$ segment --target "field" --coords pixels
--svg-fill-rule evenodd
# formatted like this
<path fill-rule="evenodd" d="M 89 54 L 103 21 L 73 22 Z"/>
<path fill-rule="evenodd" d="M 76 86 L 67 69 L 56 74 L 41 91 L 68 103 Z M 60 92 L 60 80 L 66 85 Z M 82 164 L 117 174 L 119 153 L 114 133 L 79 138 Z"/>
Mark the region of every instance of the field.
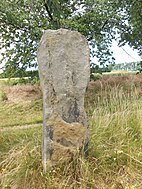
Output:
<path fill-rule="evenodd" d="M 42 121 L 42 101 L 41 96 L 42 98 L 41 92 L 38 86 L 33 86 L 29 84 L 23 85 L 16 85 L 12 86 L 2 80 L 0 84 L 0 126 L 2 127 L 16 125 L 21 125 L 37 123 L 41 123 Z"/>
<path fill-rule="evenodd" d="M 0 163 L 0 176 L 1 180 L 0 187 L 3 189 L 142 189 L 142 75 L 113 76 L 105 75 L 99 80 L 90 82 L 88 86 L 85 98 L 85 107 L 88 117 L 88 121 L 90 128 L 90 140 L 88 157 L 85 159 L 79 156 L 75 157 L 73 161 L 66 164 L 54 167 L 46 173 L 43 173 L 41 161 L 41 141 L 42 109 L 42 96 L 38 85 L 17 85 L 13 86 L 6 81 L 0 81 Z"/>

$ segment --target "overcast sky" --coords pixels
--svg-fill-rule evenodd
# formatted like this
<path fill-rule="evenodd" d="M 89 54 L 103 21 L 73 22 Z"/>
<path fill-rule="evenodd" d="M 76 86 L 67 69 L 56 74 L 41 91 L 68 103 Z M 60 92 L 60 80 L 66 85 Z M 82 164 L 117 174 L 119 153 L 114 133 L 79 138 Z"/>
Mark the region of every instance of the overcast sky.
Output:
<path fill-rule="evenodd" d="M 135 51 L 127 45 L 126 45 L 123 47 L 122 48 L 117 46 L 117 42 L 114 41 L 112 47 L 113 52 L 114 54 L 113 53 L 115 60 L 116 58 L 116 64 L 121 63 L 130 62 L 134 62 L 142 60 L 138 55 L 137 51 L 135 49 Z"/>
<path fill-rule="evenodd" d="M 142 60 L 142 58 L 140 58 L 136 50 L 134 50 L 127 45 L 126 45 L 122 47 L 118 47 L 118 45 L 116 41 L 113 41 L 112 46 L 113 55 L 115 59 L 115 62 L 116 64 L 123 63 L 135 62 L 140 61 Z M 96 63 L 98 62 L 97 59 L 98 58 L 93 57 L 95 58 L 91 58 L 92 61 Z"/>

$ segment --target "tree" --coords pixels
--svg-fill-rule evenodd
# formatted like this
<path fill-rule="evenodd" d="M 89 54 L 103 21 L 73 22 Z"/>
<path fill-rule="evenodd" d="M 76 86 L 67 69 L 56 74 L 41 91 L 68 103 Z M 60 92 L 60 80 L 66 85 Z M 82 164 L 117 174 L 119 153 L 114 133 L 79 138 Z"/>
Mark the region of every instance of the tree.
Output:
<path fill-rule="evenodd" d="M 11 72 L 18 70 L 25 70 L 29 67 L 37 67 L 36 54 L 37 46 L 42 34 L 45 29 L 52 29 L 65 28 L 79 31 L 88 38 L 89 44 L 96 50 L 91 50 L 92 56 L 96 56 L 101 64 L 107 64 L 114 63 L 113 53 L 111 50 L 112 39 L 117 39 L 119 44 L 123 45 L 127 43 L 132 47 L 138 50 L 140 55 L 142 56 L 142 34 L 141 30 L 142 26 L 142 0 L 115 0 L 117 1 L 109 0 L 53 0 L 1 0 L 0 5 L 0 17 L 1 27 L 0 31 L 1 35 L 1 48 L 5 48 L 6 52 L 3 54 L 3 61 L 6 61 L 6 69 L 11 70 Z"/>
<path fill-rule="evenodd" d="M 126 24 L 125 28 L 120 30 L 120 45 L 123 45 L 127 43 L 133 48 L 138 50 L 140 56 L 142 57 L 142 30 L 141 32 L 142 25 L 142 21 L 141 23 L 142 17 L 142 1 L 140 0 L 123 0 L 121 4 L 121 8 L 123 12 L 124 12 L 126 16 L 127 14 L 127 18 L 125 22 Z"/>

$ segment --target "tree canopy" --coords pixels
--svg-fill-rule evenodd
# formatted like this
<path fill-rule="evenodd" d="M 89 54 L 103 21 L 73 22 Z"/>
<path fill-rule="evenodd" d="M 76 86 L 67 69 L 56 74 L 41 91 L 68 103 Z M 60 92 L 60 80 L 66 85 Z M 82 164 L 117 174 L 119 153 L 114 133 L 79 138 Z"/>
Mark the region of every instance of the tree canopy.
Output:
<path fill-rule="evenodd" d="M 113 53 L 111 50 L 112 39 L 116 39 L 121 47 L 127 43 L 133 48 L 137 49 L 140 56 L 142 56 L 142 16 L 142 0 L 69 0 L 1 0 L 0 5 L 0 20 L 1 26 L 0 30 L 1 36 L 1 48 L 5 48 L 5 53 L 3 53 L 3 61 L 6 61 L 5 68 L 10 74 L 20 70 L 21 73 L 29 67 L 36 67 L 37 65 L 36 56 L 37 46 L 44 30 L 49 29 L 65 28 L 78 31 L 85 35 L 92 47 L 91 54 L 97 57 L 100 64 L 104 64 L 114 63 Z"/>

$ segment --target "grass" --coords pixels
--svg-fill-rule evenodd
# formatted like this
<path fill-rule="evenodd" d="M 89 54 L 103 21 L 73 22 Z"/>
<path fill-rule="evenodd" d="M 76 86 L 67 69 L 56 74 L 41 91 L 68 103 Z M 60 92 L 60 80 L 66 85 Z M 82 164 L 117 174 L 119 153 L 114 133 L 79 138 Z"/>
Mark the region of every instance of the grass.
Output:
<path fill-rule="evenodd" d="M 0 127 L 11 126 L 21 125 L 30 124 L 41 123 L 42 121 L 42 102 L 41 100 L 38 100 L 34 101 L 20 104 L 8 102 L 1 102 L 0 105 Z"/>
<path fill-rule="evenodd" d="M 138 71 L 133 71 L 119 70 L 114 70 L 110 72 L 104 72 L 103 75 L 112 75 L 110 76 L 117 75 L 117 76 L 120 75 L 118 76 L 129 75 L 136 75 Z"/>
<path fill-rule="evenodd" d="M 39 127 L 20 130 L 2 131 L 0 134 L 1 153 L 0 159 L 1 177 L 1 188 L 4 189 L 12 188 L 19 189 L 70 189 L 142 189 L 142 109 L 142 97 L 141 99 L 142 80 L 141 76 L 128 77 L 126 78 L 103 78 L 99 81 L 91 83 L 86 94 L 85 106 L 89 119 L 90 133 L 89 156 L 85 159 L 79 156 L 75 157 L 73 161 L 59 166 L 53 167 L 50 171 L 45 174 L 42 170 L 41 155 L 41 128 Z M 29 106 L 28 113 L 37 106 L 34 104 Z M 18 118 L 19 109 L 14 111 Z M 37 108 L 39 108 L 41 102 L 38 102 Z"/>
<path fill-rule="evenodd" d="M 38 91 L 39 89 L 30 85 L 26 85 L 8 86 L 8 85 L 7 81 L 3 80 L 0 80 L 0 127 L 10 126 L 21 125 L 30 124 L 41 123 L 42 121 L 42 101 L 41 96 Z"/>

